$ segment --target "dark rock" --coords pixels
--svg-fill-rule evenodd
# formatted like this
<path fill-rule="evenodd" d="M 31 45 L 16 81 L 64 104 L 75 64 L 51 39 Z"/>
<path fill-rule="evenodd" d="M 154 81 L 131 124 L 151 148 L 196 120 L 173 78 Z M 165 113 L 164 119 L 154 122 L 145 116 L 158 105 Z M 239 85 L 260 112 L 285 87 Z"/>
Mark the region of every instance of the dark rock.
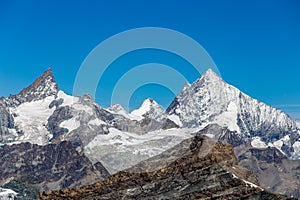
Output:
<path fill-rule="evenodd" d="M 51 102 L 49 106 L 49 109 L 53 108 L 55 105 L 56 109 L 58 107 L 63 103 L 63 99 L 61 97 L 60 99 L 56 99 Z"/>

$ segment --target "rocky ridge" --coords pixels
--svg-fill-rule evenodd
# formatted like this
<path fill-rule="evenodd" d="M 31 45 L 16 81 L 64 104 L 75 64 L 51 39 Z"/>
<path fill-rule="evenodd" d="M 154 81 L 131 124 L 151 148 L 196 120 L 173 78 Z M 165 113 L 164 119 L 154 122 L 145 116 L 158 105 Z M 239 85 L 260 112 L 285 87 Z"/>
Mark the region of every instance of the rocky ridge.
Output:
<path fill-rule="evenodd" d="M 65 189 L 57 191 L 46 191 L 40 193 L 39 199 L 134 199 L 228 199 L 237 198 L 250 199 L 288 199 L 283 196 L 274 194 L 264 190 L 258 186 L 258 182 L 250 172 L 237 165 L 237 160 L 234 154 L 234 150 L 230 145 L 219 142 L 214 142 L 198 133 L 193 139 L 189 139 L 190 142 L 182 142 L 186 144 L 189 143 L 189 149 L 173 161 L 168 164 L 159 167 L 152 171 L 144 171 L 137 173 L 127 171 L 123 171 L 111 176 L 106 180 L 82 187 L 71 189 Z"/>

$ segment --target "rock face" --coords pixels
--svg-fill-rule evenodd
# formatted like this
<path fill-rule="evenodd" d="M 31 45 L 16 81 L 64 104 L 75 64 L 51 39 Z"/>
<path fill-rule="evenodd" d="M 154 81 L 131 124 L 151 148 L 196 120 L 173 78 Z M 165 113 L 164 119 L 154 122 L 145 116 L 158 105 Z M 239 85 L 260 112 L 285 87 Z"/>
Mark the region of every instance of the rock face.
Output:
<path fill-rule="evenodd" d="M 0 183 L 1 185 L 15 179 L 15 181 L 19 179 L 25 181 L 29 184 L 39 186 L 40 189 L 55 189 L 79 186 L 101 180 L 105 178 L 109 175 L 105 168 L 100 163 L 92 164 L 84 154 L 80 146 L 80 145 L 65 141 L 58 144 L 51 144 L 43 146 L 28 143 L 24 143 L 11 145 L 5 145 L 0 148 L 0 158 L 1 156 L 0 165 Z"/>
<path fill-rule="evenodd" d="M 237 165 L 237 161 L 231 146 L 220 142 L 214 143 L 202 135 L 198 134 L 193 138 L 188 140 L 189 145 L 186 152 L 177 153 L 182 156 L 176 158 L 168 164 L 160 166 L 156 165 L 158 167 L 153 171 L 136 172 L 124 171 L 111 176 L 106 180 L 79 188 L 71 189 L 65 189 L 57 191 L 49 191 L 40 193 L 39 199 L 221 199 L 231 199 L 235 198 L 252 199 L 286 199 L 285 197 L 273 194 L 264 190 L 257 186 L 257 182 L 251 173 Z M 187 144 L 187 142 L 182 143 Z"/>
<path fill-rule="evenodd" d="M 295 197 L 300 198 L 300 161 L 290 160 L 285 156 L 276 148 L 272 147 L 261 149 L 254 148 L 247 145 L 242 145 L 235 148 L 235 152 L 238 158 L 240 165 L 253 172 L 256 176 L 258 180 L 262 187 L 266 188 L 274 192 L 291 196 Z"/>
<path fill-rule="evenodd" d="M 8 106 L 8 102 L 4 97 L 0 98 L 0 142 L 12 140 L 13 139 L 9 131 L 9 129 L 15 128 L 14 127 L 14 120 L 12 115 L 9 111 Z"/>

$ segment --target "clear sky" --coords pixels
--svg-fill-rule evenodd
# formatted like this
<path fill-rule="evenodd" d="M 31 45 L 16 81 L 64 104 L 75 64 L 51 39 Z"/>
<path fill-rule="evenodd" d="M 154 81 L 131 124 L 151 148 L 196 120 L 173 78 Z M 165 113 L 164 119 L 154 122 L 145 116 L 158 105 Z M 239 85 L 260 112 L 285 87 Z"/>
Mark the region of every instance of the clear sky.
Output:
<path fill-rule="evenodd" d="M 63 1 L 21 1 L 5 0 L 0 2 L 0 96 L 18 93 L 21 89 L 29 84 L 45 70 L 51 67 L 59 87 L 67 93 L 71 94 L 75 77 L 80 65 L 91 50 L 102 41 L 113 35 L 129 29 L 141 27 L 163 27 L 179 31 L 193 38 L 203 46 L 214 60 L 224 80 L 253 97 L 285 111 L 293 117 L 300 120 L 300 2 L 296 0 L 248 1 L 188 1 L 165 1 L 159 0 L 141 1 Z M 173 67 L 180 64 L 188 66 L 184 61 L 166 52 L 151 50 L 132 52 L 116 61 L 115 65 L 121 65 L 128 69 L 136 64 L 151 62 L 165 63 Z M 130 102 L 131 108 L 137 107 L 144 98 L 151 97 L 164 106 L 168 105 L 174 96 L 167 88 L 156 85 L 145 85 L 137 90 L 133 95 Z M 98 88 L 96 98 L 97 102 L 104 107 L 108 105 L 110 101 L 111 90 L 121 72 L 118 67 L 111 66 L 108 70 L 103 80 L 107 88 Z M 195 81 L 199 75 L 191 72 L 185 72 L 190 83 Z"/>

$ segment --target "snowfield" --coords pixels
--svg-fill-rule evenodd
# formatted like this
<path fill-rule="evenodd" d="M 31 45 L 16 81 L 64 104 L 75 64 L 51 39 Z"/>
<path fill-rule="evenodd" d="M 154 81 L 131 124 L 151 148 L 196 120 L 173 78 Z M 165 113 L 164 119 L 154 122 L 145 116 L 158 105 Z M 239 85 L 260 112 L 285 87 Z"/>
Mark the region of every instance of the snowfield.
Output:
<path fill-rule="evenodd" d="M 185 139 L 193 137 L 193 133 L 197 132 L 200 128 L 185 128 L 179 129 L 173 128 L 173 129 L 153 131 L 143 135 L 138 135 L 133 133 L 123 132 L 118 130 L 114 128 L 109 128 L 109 134 L 105 135 L 98 135 L 86 146 L 84 150 L 86 154 L 91 160 L 95 162 L 100 161 L 111 173 L 115 173 L 122 170 L 132 166 L 143 160 L 147 159 L 153 156 L 157 155 L 170 148 L 178 144 Z"/>

